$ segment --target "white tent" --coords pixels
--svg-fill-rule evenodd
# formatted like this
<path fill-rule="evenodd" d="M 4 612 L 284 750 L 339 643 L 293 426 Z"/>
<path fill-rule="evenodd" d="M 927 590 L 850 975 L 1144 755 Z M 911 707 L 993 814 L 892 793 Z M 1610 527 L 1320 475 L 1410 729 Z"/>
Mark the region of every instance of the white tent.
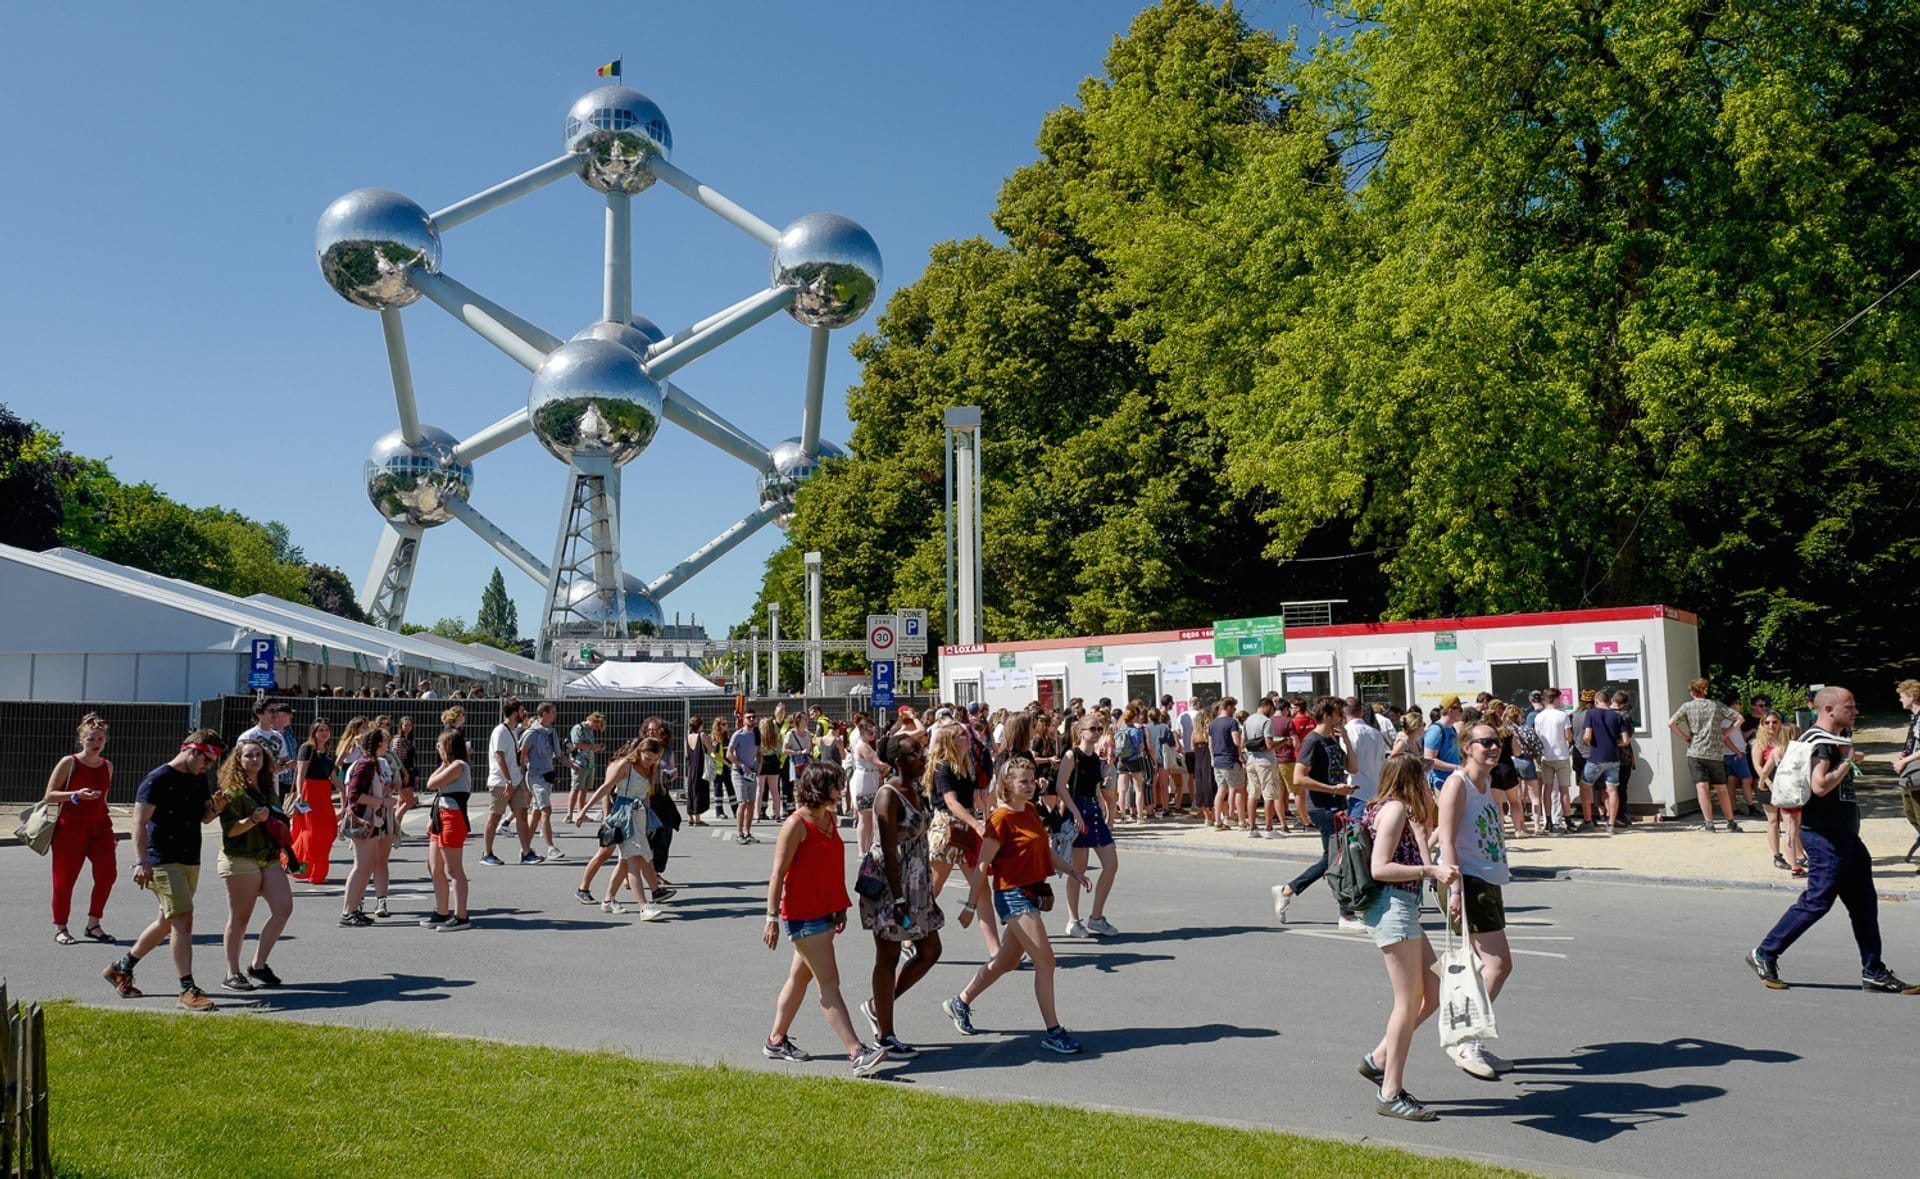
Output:
<path fill-rule="evenodd" d="M 725 695 L 725 690 L 705 678 L 683 663 L 675 661 L 656 662 L 607 662 L 564 686 L 564 692 L 568 697 L 639 695 Z"/>

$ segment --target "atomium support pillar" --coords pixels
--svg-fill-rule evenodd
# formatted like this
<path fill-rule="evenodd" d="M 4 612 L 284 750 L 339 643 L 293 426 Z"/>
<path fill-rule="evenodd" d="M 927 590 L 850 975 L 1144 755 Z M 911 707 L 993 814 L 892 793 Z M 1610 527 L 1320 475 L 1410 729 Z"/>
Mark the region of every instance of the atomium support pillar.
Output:
<path fill-rule="evenodd" d="M 618 467 L 604 459 L 580 455 L 570 463 L 560 531 L 542 612 L 539 656 L 546 659 L 555 642 L 580 638 L 627 638 L 626 606 L 620 566 L 618 507 L 620 500 Z"/>
<path fill-rule="evenodd" d="M 383 528 L 368 576 L 362 588 L 360 606 L 375 626 L 397 631 L 403 621 L 424 530 L 416 525 L 387 523 Z"/>

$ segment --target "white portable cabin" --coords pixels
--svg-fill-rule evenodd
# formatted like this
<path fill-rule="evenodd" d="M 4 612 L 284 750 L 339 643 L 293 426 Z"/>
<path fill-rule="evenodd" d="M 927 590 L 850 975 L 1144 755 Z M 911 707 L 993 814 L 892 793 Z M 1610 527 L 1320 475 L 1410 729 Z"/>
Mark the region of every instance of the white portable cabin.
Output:
<path fill-rule="evenodd" d="M 1698 617 L 1670 607 L 1653 605 L 1478 617 L 1330 625 L 1288 629 L 1284 654 L 1216 659 L 1212 628 L 942 647 L 939 672 L 941 697 L 964 705 L 978 699 L 988 709 L 1064 705 L 1070 698 L 1155 701 L 1174 696 L 1177 712 L 1230 695 L 1247 702 L 1272 689 L 1288 696 L 1357 695 L 1365 702 L 1432 710 L 1446 694 L 1468 701 L 1484 690 L 1512 703 L 1534 689 L 1561 688 L 1563 709 L 1575 710 L 1580 689 L 1622 689 L 1630 693 L 1638 765 L 1629 784 L 1628 804 L 1670 816 L 1697 805 L 1685 772 L 1684 747 L 1666 728 L 1666 719 L 1688 696 L 1688 683 L 1699 676 Z"/>

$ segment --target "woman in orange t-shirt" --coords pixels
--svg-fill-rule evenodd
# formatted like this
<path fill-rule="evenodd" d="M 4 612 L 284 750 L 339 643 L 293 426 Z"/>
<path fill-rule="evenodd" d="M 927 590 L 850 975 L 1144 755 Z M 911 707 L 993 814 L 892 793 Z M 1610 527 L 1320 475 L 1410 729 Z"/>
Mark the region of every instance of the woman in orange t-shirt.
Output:
<path fill-rule="evenodd" d="M 984 896 L 990 872 L 993 880 L 993 905 L 1007 932 L 997 952 L 976 973 L 962 992 L 941 1004 L 962 1035 L 974 1035 L 970 1004 L 1000 977 L 1015 968 L 1024 952 L 1034 963 L 1035 993 L 1047 1030 L 1041 1042 L 1044 1048 L 1064 1054 L 1078 1053 L 1082 1047 L 1058 1021 L 1054 996 L 1054 957 L 1041 914 L 1052 905 L 1052 893 L 1048 878 L 1056 869 L 1072 878 L 1084 891 L 1093 888 L 1085 873 L 1076 873 L 1071 862 L 1055 854 L 1047 831 L 1033 806 L 1036 772 L 1031 759 L 1016 755 L 1005 762 L 997 790 L 998 804 L 986 822 L 979 862 L 986 870 L 977 873 L 971 896 L 958 915 L 961 926 L 969 924 Z"/>

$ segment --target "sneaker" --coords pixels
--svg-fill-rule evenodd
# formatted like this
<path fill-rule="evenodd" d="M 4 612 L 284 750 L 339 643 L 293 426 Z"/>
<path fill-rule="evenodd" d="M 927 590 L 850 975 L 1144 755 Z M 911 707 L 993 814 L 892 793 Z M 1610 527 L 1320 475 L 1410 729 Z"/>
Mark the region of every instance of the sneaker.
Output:
<path fill-rule="evenodd" d="M 143 992 L 134 985 L 134 976 L 132 970 L 123 970 L 117 962 L 108 965 L 103 971 L 102 977 L 111 984 L 121 998 L 136 998 L 143 997 Z"/>
<path fill-rule="evenodd" d="M 1271 891 L 1274 915 L 1279 923 L 1285 924 L 1287 920 L 1287 915 L 1293 896 L 1286 889 L 1285 885 L 1277 885 L 1272 887 Z"/>
<path fill-rule="evenodd" d="M 1791 872 L 1791 867 L 1783 855 L 1779 854 L 1774 854 L 1772 862 L 1773 866 L 1779 869 Z"/>
<path fill-rule="evenodd" d="M 1249 827 L 1247 831 L 1248 837 L 1256 839 L 1263 838 L 1260 832 L 1257 828 Z"/>
<path fill-rule="evenodd" d="M 343 927 L 366 927 L 374 924 L 373 920 L 361 911 L 357 910 L 351 913 L 344 914 L 338 919 L 338 924 Z"/>
<path fill-rule="evenodd" d="M 616 900 L 606 900 L 599 903 L 602 913 L 619 915 L 627 913 L 629 911 Z"/>
<path fill-rule="evenodd" d="M 1726 830 L 1731 833 L 1739 833 L 1743 830 L 1736 821 L 1729 819 L 1726 823 Z"/>
<path fill-rule="evenodd" d="M 639 921 L 648 922 L 655 921 L 667 916 L 668 911 L 658 903 L 650 902 L 641 908 L 637 916 Z"/>
<path fill-rule="evenodd" d="M 1421 1122 L 1432 1122 L 1438 1120 L 1438 1115 L 1428 1107 L 1418 1101 L 1403 1091 L 1391 1099 L 1376 1097 L 1376 1113 L 1382 1116 L 1403 1120 Z"/>
<path fill-rule="evenodd" d="M 1879 973 L 1871 975 L 1863 974 L 1861 983 L 1863 991 L 1904 995 L 1920 995 L 1920 985 L 1912 985 L 1905 982 L 1884 967 Z"/>
<path fill-rule="evenodd" d="M 887 1048 L 880 1045 L 862 1045 L 858 1050 L 850 1054 L 849 1061 L 853 1075 L 858 1076 L 866 1076 L 871 1074 L 883 1064 L 889 1055 Z"/>
<path fill-rule="evenodd" d="M 1476 1049 L 1478 1044 L 1472 1041 L 1447 1049 L 1447 1054 L 1461 1070 L 1479 1079 L 1491 1081 L 1497 1079 L 1498 1073 Z"/>
<path fill-rule="evenodd" d="M 542 857 L 545 861 L 563 861 L 568 858 L 566 853 L 555 846 L 549 845 L 545 850 Z"/>
<path fill-rule="evenodd" d="M 1088 919 L 1086 923 L 1088 932 L 1095 935 L 1107 937 L 1117 936 L 1119 932 L 1104 916 L 1096 916 Z"/>
<path fill-rule="evenodd" d="M 455 916 L 435 927 L 435 932 L 455 932 L 468 930 L 473 926 L 470 918 Z"/>
<path fill-rule="evenodd" d="M 540 855 L 529 850 L 523 854 L 519 861 L 521 865 L 538 864 L 544 862 Z"/>
<path fill-rule="evenodd" d="M 503 866 L 505 861 L 490 853 L 486 853 L 480 859 L 480 863 L 491 866 Z"/>
<path fill-rule="evenodd" d="M 390 918 L 391 914 L 389 908 L 387 899 L 383 897 L 376 898 L 376 906 L 373 914 L 373 918 L 382 919 Z"/>
<path fill-rule="evenodd" d="M 1368 928 L 1363 920 L 1350 914 L 1341 914 L 1338 920 L 1337 926 L 1340 931 L 1351 932 L 1368 932 Z"/>
<path fill-rule="evenodd" d="M 977 1033 L 971 1022 L 971 1006 L 956 995 L 941 1002 L 942 1009 L 952 1020 L 958 1032 L 963 1035 L 971 1036 Z"/>
<path fill-rule="evenodd" d="M 736 833 L 734 837 L 736 844 L 744 846 L 751 842 L 750 837 L 744 833 Z"/>
<path fill-rule="evenodd" d="M 1359 1074 L 1377 1086 L 1384 1082 L 1384 1070 L 1377 1065 L 1370 1051 L 1364 1054 L 1357 1068 Z"/>
<path fill-rule="evenodd" d="M 499 834 L 513 834 L 515 827 L 515 821 L 510 815 L 502 821 L 498 829 Z"/>
<path fill-rule="evenodd" d="M 1041 1042 L 1042 1048 L 1064 1055 L 1079 1054 L 1082 1050 L 1082 1045 L 1062 1026 L 1056 1026 L 1045 1033 Z"/>
<path fill-rule="evenodd" d="M 1515 1070 L 1512 1062 L 1495 1054 L 1486 1047 L 1484 1042 L 1476 1042 L 1475 1046 L 1478 1055 L 1498 1074 L 1505 1074 Z"/>
<path fill-rule="evenodd" d="M 450 920 L 450 916 L 436 913 L 425 916 L 419 919 L 418 923 L 422 928 L 434 929 Z"/>
<path fill-rule="evenodd" d="M 1718 829 L 1717 824 L 1713 821 L 1709 820 L 1704 823 L 1702 829 L 1708 833 L 1715 833 Z"/>
<path fill-rule="evenodd" d="M 901 1041 L 896 1035 L 877 1036 L 876 1045 L 886 1050 L 889 1057 L 901 1059 L 912 1059 L 918 1056 L 918 1050 Z"/>
<path fill-rule="evenodd" d="M 1777 959 L 1765 957 L 1757 947 L 1744 957 L 1744 961 L 1755 973 L 1761 982 L 1770 989 L 1783 990 L 1790 986 L 1780 979 L 1777 967 Z"/>
<path fill-rule="evenodd" d="M 871 999 L 860 1001 L 858 1009 L 868 1022 L 872 1032 L 877 1039 L 881 1038 L 880 1027 Z"/>
<path fill-rule="evenodd" d="M 653 902 L 660 903 L 672 900 L 679 890 L 675 887 L 663 885 L 654 889 L 651 896 Z"/>
<path fill-rule="evenodd" d="M 198 986 L 192 986 L 181 992 L 178 1001 L 179 1007 L 192 1012 L 202 1012 L 214 1010 L 216 1005 Z"/>
<path fill-rule="evenodd" d="M 247 975 L 262 987 L 269 988 L 275 988 L 282 985 L 282 981 L 265 963 L 254 966 L 249 966 L 246 971 Z"/>
<path fill-rule="evenodd" d="M 777 1044 L 770 1039 L 763 1043 L 763 1054 L 767 1059 L 795 1062 L 805 1062 L 811 1059 L 810 1055 L 803 1051 L 789 1036 L 784 1038 Z"/>
<path fill-rule="evenodd" d="M 576 889 L 575 896 L 578 903 L 589 906 L 599 904 L 598 899 L 588 890 L 583 888 L 581 889 Z"/>
<path fill-rule="evenodd" d="M 223 989 L 240 992 L 250 992 L 256 989 L 254 984 L 243 974 L 235 974 L 224 979 L 221 985 Z"/>
<path fill-rule="evenodd" d="M 909 941 L 904 947 L 902 951 L 902 960 L 903 964 L 910 964 L 919 956 L 918 941 Z"/>
<path fill-rule="evenodd" d="M 1063 931 L 1062 936 L 1068 938 L 1087 938 L 1088 934 L 1088 928 L 1085 922 L 1077 919 L 1069 921 Z"/>

